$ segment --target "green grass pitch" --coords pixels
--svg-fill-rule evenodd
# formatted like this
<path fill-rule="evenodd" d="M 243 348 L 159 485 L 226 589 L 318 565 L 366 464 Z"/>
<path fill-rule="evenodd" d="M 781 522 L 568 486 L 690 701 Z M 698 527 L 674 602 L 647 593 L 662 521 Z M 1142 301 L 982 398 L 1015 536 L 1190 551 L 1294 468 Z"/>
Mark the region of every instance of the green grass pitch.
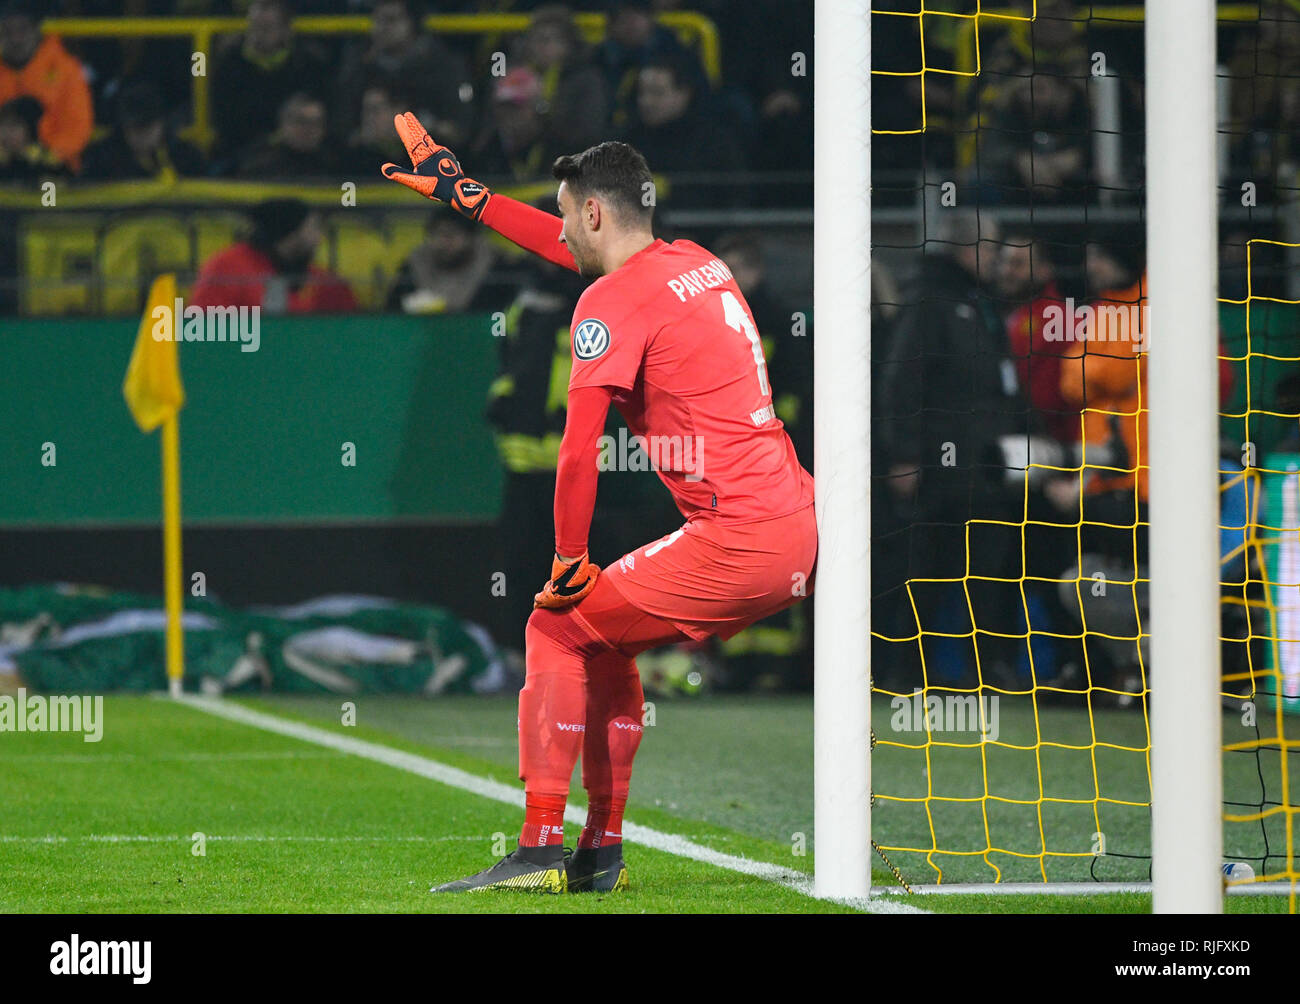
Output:
<path fill-rule="evenodd" d="M 772 882 L 629 843 L 627 852 L 635 888 L 625 895 L 544 897 L 504 893 L 433 897 L 428 887 L 490 865 L 495 833 L 512 845 L 521 816 L 516 808 L 385 765 L 148 696 L 107 698 L 102 742 L 85 743 L 79 734 L 1 733 L 0 738 L 0 861 L 7 881 L 0 883 L 0 912 L 852 912 Z M 638 759 L 628 819 L 725 853 L 812 872 L 812 710 L 808 698 L 716 698 L 660 702 Z M 478 775 L 513 784 L 516 750 L 514 698 L 423 699 L 356 697 L 357 725 L 341 725 L 340 698 L 261 698 L 244 701 L 249 707 L 427 757 Z M 936 912 L 1143 912 L 1150 897 L 1131 894 L 1079 896 L 899 896 L 896 901 Z M 913 767 L 877 756 L 875 788 L 903 791 Z M 1286 910 L 1284 897 L 1232 897 L 1228 909 L 1252 912 Z M 910 881 L 933 881 L 926 868 L 900 863 Z M 894 882 L 876 858 L 873 881 L 881 886 Z"/>

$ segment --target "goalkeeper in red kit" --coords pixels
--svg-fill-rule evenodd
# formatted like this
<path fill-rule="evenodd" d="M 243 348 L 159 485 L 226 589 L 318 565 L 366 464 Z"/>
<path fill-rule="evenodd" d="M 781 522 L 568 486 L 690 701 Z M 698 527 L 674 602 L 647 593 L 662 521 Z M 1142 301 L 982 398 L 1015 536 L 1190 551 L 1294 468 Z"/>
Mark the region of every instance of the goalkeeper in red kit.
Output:
<path fill-rule="evenodd" d="M 384 164 L 383 175 L 492 228 L 521 247 L 594 280 L 579 299 L 571 324 L 572 366 L 554 502 L 555 554 L 551 574 L 525 627 L 526 682 L 519 696 L 520 779 L 525 783 L 526 814 L 517 849 L 489 869 L 432 890 L 448 892 L 504 888 L 550 892 L 610 891 L 628 886 L 621 831 L 634 757 L 642 736 L 643 695 L 634 656 L 650 648 L 713 636 L 728 637 L 810 593 L 817 552 L 813 484 L 774 410 L 761 343 L 749 310 L 726 264 L 690 240 L 667 243 L 652 236 L 653 181 L 643 156 L 626 144 L 611 141 L 554 161 L 560 219 L 488 189 L 465 176 L 456 158 L 408 113 L 395 119 L 413 168 Z M 587 543 L 597 490 L 598 444 L 612 403 L 642 443 L 685 519 L 683 527 L 627 554 L 602 571 L 588 560 Z M 574 853 L 564 855 L 563 820 L 572 770 L 580 756 L 589 810 Z"/>

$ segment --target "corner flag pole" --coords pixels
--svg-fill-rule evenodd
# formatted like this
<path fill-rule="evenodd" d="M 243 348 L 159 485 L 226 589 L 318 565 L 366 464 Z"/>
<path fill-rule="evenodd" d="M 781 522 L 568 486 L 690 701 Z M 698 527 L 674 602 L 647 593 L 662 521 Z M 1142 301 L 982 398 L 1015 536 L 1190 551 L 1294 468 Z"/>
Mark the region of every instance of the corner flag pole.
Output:
<path fill-rule="evenodd" d="M 870 3 L 865 0 L 817 0 L 815 7 L 814 104 L 814 467 L 819 545 L 814 601 L 814 789 L 815 893 L 822 897 L 865 898 L 869 894 L 871 857 L 870 834 L 869 554 L 870 500 L 870 83 Z"/>
<path fill-rule="evenodd" d="M 163 422 L 161 439 L 163 512 L 164 584 L 166 619 L 165 652 L 169 694 L 173 697 L 181 697 L 184 668 L 182 578 L 180 479 L 179 428 L 178 411 Z"/>
<path fill-rule="evenodd" d="M 1149 403 L 1152 854 L 1153 912 L 1222 913 L 1222 713 L 1220 703 L 1218 548 L 1217 232 L 1215 0 L 1147 0 L 1146 11 L 1147 228 L 1150 320 L 1148 370 Z"/>
<path fill-rule="evenodd" d="M 176 287 L 174 274 L 158 275 L 151 287 L 138 329 L 122 390 L 127 406 L 141 431 L 147 433 L 161 426 L 164 565 L 164 591 L 166 614 L 165 653 L 169 693 L 174 697 L 181 696 L 183 672 L 181 525 L 179 435 L 179 411 L 185 402 L 177 351 L 178 328 Z"/>

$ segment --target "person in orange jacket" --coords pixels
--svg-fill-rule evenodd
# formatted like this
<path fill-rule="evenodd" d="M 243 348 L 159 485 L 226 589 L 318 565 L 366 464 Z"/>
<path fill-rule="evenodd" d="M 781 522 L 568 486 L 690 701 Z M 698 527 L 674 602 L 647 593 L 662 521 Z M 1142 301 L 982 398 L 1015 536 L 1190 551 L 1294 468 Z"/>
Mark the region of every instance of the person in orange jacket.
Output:
<path fill-rule="evenodd" d="M 1077 322 L 1085 341 L 1061 360 L 1060 381 L 1061 397 L 1081 409 L 1084 490 L 1088 495 L 1136 488 L 1139 501 L 1146 502 L 1148 471 L 1144 445 L 1146 429 L 1146 365 L 1144 312 L 1146 272 L 1132 285 L 1104 291 L 1092 305 L 1092 317 Z"/>
<path fill-rule="evenodd" d="M 1136 492 L 1136 500 L 1144 505 L 1148 500 L 1147 414 L 1147 277 L 1145 267 L 1133 283 L 1121 281 L 1100 294 L 1091 306 L 1091 316 L 1077 322 L 1083 339 L 1061 361 L 1060 391 L 1063 399 L 1081 409 L 1084 489 L 1087 495 Z M 1120 278 L 1124 267 L 1101 245 L 1088 246 L 1088 276 L 1093 281 L 1102 276 Z M 1219 390 L 1221 399 L 1226 399 L 1232 388 L 1232 366 L 1220 353 Z"/>
<path fill-rule="evenodd" d="M 65 49 L 57 36 L 42 35 L 35 5 L 28 0 L 10 0 L 0 8 L 0 105 L 19 96 L 29 96 L 41 102 L 43 110 L 38 129 L 38 138 L 41 144 L 75 172 L 80 169 L 80 156 L 90 139 L 93 126 L 93 102 L 81 63 Z"/>

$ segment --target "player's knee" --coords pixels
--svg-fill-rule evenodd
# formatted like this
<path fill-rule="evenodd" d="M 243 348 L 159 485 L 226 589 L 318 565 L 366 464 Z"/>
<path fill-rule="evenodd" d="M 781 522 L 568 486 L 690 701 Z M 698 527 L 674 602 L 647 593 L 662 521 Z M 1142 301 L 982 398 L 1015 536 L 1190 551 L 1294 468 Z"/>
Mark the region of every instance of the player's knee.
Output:
<path fill-rule="evenodd" d="M 539 646 L 558 647 L 569 652 L 585 656 L 600 648 L 577 620 L 571 608 L 555 609 L 539 609 L 534 610 L 527 621 L 525 631 L 525 643 L 527 650 Z"/>

